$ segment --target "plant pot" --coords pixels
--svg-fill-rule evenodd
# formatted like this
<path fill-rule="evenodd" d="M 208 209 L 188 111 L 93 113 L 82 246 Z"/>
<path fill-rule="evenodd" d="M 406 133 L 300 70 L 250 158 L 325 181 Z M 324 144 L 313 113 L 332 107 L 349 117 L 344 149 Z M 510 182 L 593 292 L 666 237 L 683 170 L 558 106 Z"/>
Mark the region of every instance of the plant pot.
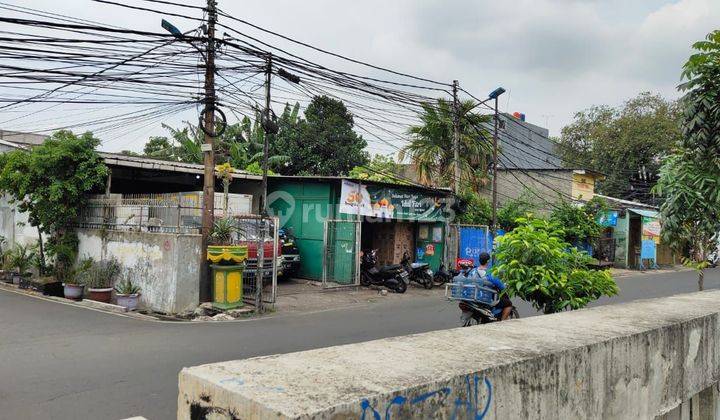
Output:
<path fill-rule="evenodd" d="M 140 293 L 136 294 L 116 294 L 117 305 L 124 307 L 130 311 L 137 309 Z"/>
<path fill-rule="evenodd" d="M 50 281 L 43 284 L 40 290 L 43 294 L 43 295 L 59 297 L 64 297 L 64 290 L 63 283 L 56 281 Z"/>
<path fill-rule="evenodd" d="M 113 288 L 89 288 L 89 299 L 92 300 L 101 302 L 106 303 L 110 303 L 112 295 Z"/>
<path fill-rule="evenodd" d="M 244 245 L 210 245 L 207 249 L 207 259 L 214 263 L 231 263 L 238 264 L 242 263 L 247 259 L 248 253 L 248 247 Z"/>
<path fill-rule="evenodd" d="M 84 285 L 82 285 L 63 283 L 64 291 L 64 297 L 68 299 L 77 300 L 82 300 L 84 288 Z"/>
<path fill-rule="evenodd" d="M 12 283 L 12 277 L 10 272 L 4 270 L 0 270 L 0 280 L 7 283 Z"/>
<path fill-rule="evenodd" d="M 29 273 L 24 273 L 26 274 L 20 276 L 20 281 L 19 285 L 21 289 L 31 289 L 33 288 L 32 275 Z"/>

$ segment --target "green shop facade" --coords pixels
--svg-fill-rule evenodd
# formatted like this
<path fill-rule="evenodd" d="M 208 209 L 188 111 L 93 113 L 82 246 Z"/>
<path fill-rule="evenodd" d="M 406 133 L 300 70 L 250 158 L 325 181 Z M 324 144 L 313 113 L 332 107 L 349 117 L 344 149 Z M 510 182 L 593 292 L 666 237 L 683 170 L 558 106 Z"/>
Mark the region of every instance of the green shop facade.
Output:
<path fill-rule="evenodd" d="M 301 257 L 301 265 L 298 277 L 320 281 L 327 287 L 359 284 L 359 276 L 361 252 L 376 248 L 379 265 L 400 263 L 404 254 L 408 254 L 412 261 L 428 262 L 435 271 L 445 258 L 447 218 L 445 207 L 451 192 L 443 190 L 338 177 L 306 177 L 272 176 L 268 182 L 268 205 L 272 214 L 280 219 L 281 226 L 294 236 Z"/>

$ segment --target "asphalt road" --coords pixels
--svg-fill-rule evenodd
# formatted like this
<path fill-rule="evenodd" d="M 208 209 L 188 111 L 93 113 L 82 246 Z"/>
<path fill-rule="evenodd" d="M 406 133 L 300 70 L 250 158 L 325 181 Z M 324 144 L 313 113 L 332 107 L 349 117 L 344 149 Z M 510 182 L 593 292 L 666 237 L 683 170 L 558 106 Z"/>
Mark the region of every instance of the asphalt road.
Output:
<path fill-rule="evenodd" d="M 453 327 L 458 326 L 457 306 L 440 298 L 422 298 L 390 303 L 381 303 L 348 309 L 289 316 L 278 315 L 266 318 L 230 323 L 166 323 L 138 320 L 39 299 L 0 290 L 0 419 L 121 419 L 141 414 L 151 420 L 175 418 L 178 373 L 182 367 L 261 355 L 283 353 Z M 644 274 L 616 279 L 621 290 L 620 296 L 595 302 L 604 304 L 696 291 L 696 276 L 693 271 L 659 275 Z M 709 270 L 706 276 L 706 288 L 720 288 L 720 270 Z M 534 315 L 532 308 L 523 302 L 516 303 L 522 316 Z"/>

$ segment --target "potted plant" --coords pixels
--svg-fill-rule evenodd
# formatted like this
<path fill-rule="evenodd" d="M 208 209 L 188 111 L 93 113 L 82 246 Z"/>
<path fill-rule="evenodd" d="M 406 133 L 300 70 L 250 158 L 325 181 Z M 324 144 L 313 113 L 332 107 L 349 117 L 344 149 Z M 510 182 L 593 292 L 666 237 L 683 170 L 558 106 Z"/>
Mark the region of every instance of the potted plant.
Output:
<path fill-rule="evenodd" d="M 80 260 L 80 261 L 74 268 L 67 270 L 67 271 L 58 276 L 63 279 L 63 290 L 65 298 L 75 300 L 82 300 L 85 286 L 84 282 L 86 279 L 83 274 L 89 270 L 92 265 L 94 260 L 89 257 L 87 257 Z"/>
<path fill-rule="evenodd" d="M 33 246 L 16 243 L 10 255 L 10 264 L 15 270 L 12 275 L 13 284 L 20 285 L 23 279 L 31 276 L 29 269 L 33 264 L 35 257 L 35 251 Z"/>
<path fill-rule="evenodd" d="M 115 285 L 115 289 L 117 302 L 118 306 L 122 306 L 131 311 L 137 309 L 141 288 L 133 283 L 129 278 L 127 278 Z M 128 277 L 133 276 L 130 272 Z"/>
<path fill-rule="evenodd" d="M 85 284 L 88 288 L 89 295 L 89 299 L 106 303 L 110 303 L 112 296 L 113 286 L 117 277 L 120 273 L 121 269 L 119 262 L 113 258 L 108 260 L 94 261 L 89 268 L 81 274 L 82 279 L 81 283 Z"/>
<path fill-rule="evenodd" d="M 210 241 L 213 245 L 208 245 L 207 259 L 212 262 L 212 283 L 213 306 L 223 309 L 232 309 L 242 306 L 242 292 L 243 288 L 242 277 L 244 266 L 248 253 L 247 246 L 241 245 L 232 245 L 234 234 L 239 231 L 236 221 L 228 217 L 216 219 L 210 234 Z"/>

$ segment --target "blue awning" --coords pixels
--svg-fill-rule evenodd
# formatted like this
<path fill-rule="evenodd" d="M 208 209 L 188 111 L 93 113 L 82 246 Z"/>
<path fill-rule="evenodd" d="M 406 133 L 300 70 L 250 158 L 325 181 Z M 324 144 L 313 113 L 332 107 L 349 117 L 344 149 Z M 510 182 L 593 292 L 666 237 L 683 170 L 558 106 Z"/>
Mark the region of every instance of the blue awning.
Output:
<path fill-rule="evenodd" d="M 656 218 L 660 217 L 658 212 L 653 210 L 641 209 L 629 208 L 628 210 L 644 217 Z"/>

